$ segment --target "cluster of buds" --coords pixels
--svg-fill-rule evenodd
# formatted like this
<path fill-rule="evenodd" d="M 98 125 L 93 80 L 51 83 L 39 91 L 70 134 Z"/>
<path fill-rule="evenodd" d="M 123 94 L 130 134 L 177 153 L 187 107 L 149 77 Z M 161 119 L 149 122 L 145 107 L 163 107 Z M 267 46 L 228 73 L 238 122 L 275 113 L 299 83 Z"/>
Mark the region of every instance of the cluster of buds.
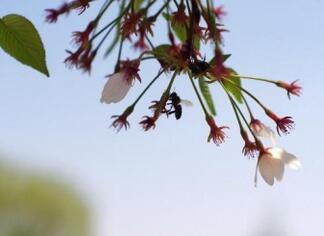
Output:
<path fill-rule="evenodd" d="M 145 115 L 139 123 L 145 131 L 155 128 L 160 117 L 165 116 L 170 118 L 172 113 L 177 120 L 181 119 L 184 102 L 178 95 L 179 91 L 171 93 L 174 81 L 181 75 L 185 75 L 200 103 L 206 123 L 210 130 L 207 141 L 212 141 L 218 146 L 226 140 L 225 130 L 229 127 L 220 125 L 215 120 L 216 113 L 211 92 L 209 87 L 216 83 L 223 89 L 231 104 L 240 129 L 240 135 L 244 143 L 242 151 L 245 156 L 252 157 L 257 157 L 257 169 L 265 181 L 270 185 L 282 179 L 285 165 L 295 168 L 301 165 L 296 157 L 280 148 L 276 147 L 276 135 L 271 128 L 256 118 L 248 102 L 253 101 L 276 126 L 278 135 L 289 133 L 294 126 L 294 122 L 291 116 L 279 116 L 263 103 L 252 93 L 241 85 L 244 80 L 252 80 L 275 85 L 287 92 L 289 98 L 293 95 L 300 96 L 302 88 L 296 81 L 289 83 L 240 75 L 226 64 L 230 54 L 223 53 L 224 33 L 229 32 L 222 23 L 225 14 L 222 6 L 214 6 L 214 1 L 188 0 L 143 1 L 131 0 L 105 0 L 98 14 L 87 25 L 83 31 L 77 31 L 73 33 L 73 40 L 77 48 L 75 51 L 67 50 L 69 56 L 64 60 L 67 65 L 89 72 L 98 53 L 106 41 L 111 43 L 104 51 L 107 57 L 116 47 L 117 55 L 114 73 L 110 74 L 102 91 L 101 102 L 106 104 L 119 102 L 125 97 L 137 79 L 141 83 L 140 70 L 142 62 L 150 60 L 155 61 L 160 67 L 156 76 L 152 79 L 135 100 L 122 114 L 113 116 L 112 127 L 119 131 L 123 128 L 128 129 L 130 125 L 128 119 L 135 109 L 136 105 L 150 88 L 163 74 L 168 75 L 172 74 L 166 86 L 162 91 L 159 99 L 154 101 L 149 107 L 152 115 Z M 55 23 L 61 15 L 66 15 L 75 9 L 80 14 L 93 4 L 97 4 L 101 1 L 83 0 L 73 0 L 65 3 L 56 9 L 46 9 L 46 22 Z M 166 21 L 167 42 L 155 46 L 154 34 L 155 30 L 154 25 L 158 21 Z M 121 59 L 128 58 L 124 49 L 126 45 L 139 50 L 138 55 L 132 59 Z M 118 12 L 110 22 L 106 23 L 103 16 Z M 212 49 L 212 53 L 202 50 L 201 44 L 208 44 Z M 263 143 L 268 138 L 272 144 L 266 148 Z M 116 36 L 111 38 L 112 31 L 116 31 Z"/>

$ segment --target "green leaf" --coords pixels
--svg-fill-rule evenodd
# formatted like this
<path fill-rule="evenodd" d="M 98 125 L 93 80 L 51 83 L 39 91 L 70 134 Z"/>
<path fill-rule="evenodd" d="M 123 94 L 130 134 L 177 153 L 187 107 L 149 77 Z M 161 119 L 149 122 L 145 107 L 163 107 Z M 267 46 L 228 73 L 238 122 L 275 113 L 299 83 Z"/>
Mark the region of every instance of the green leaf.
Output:
<path fill-rule="evenodd" d="M 229 58 L 231 57 L 231 54 L 223 54 L 223 62 L 224 62 Z M 216 64 L 216 58 L 214 57 L 210 60 L 209 64 L 212 66 Z"/>
<path fill-rule="evenodd" d="M 194 46 L 195 50 L 199 51 L 200 49 L 200 40 L 202 40 L 198 37 L 194 37 Z"/>
<path fill-rule="evenodd" d="M 216 116 L 216 111 L 212 97 L 208 84 L 204 79 L 205 78 L 199 78 L 199 87 L 202 94 L 204 98 L 210 112 L 213 116 Z"/>
<path fill-rule="evenodd" d="M 170 21 L 171 17 L 168 13 L 163 12 L 162 15 L 166 21 Z"/>
<path fill-rule="evenodd" d="M 88 208 L 85 204 L 84 199 L 72 187 L 53 177 L 47 176 L 43 173 L 37 174 L 35 170 L 31 172 L 27 169 L 14 167 L 14 165 L 9 166 L 3 165 L 1 160 L 0 167 L 0 203 L 1 221 L 0 235 L 31 236 L 43 236 L 58 235 L 52 232 L 59 232 L 59 236 L 86 236 L 90 235 L 89 226 L 89 215 Z M 5 224 L 9 220 L 11 224 Z"/>
<path fill-rule="evenodd" d="M 22 16 L 14 14 L 10 14 L 0 19 L 0 47 L 7 53 L 22 63 L 33 68 L 38 71 L 49 77 L 49 73 L 46 65 L 45 52 L 41 39 L 35 27 L 29 20 Z"/>
<path fill-rule="evenodd" d="M 139 11 L 141 6 L 144 1 L 145 0 L 134 0 L 133 2 L 133 6 L 136 13 L 137 12 Z"/>
<path fill-rule="evenodd" d="M 185 26 L 181 24 L 177 23 L 176 23 L 172 25 L 172 29 L 177 37 L 182 43 L 186 42 L 187 38 L 187 32 Z"/>
<path fill-rule="evenodd" d="M 241 88 L 241 79 L 238 77 L 232 75 L 237 75 L 237 74 L 233 69 L 229 69 L 231 73 L 232 76 L 229 76 L 222 80 L 224 86 L 226 90 L 232 94 L 238 103 L 243 103 L 242 92 L 239 88 L 240 86 Z"/>
<path fill-rule="evenodd" d="M 159 45 L 152 50 L 153 54 L 157 59 L 162 59 L 160 60 L 167 59 L 169 58 L 168 51 L 170 49 L 171 45 L 167 44 L 163 44 Z"/>
<path fill-rule="evenodd" d="M 179 40 L 183 43 L 186 42 L 187 38 L 187 33 L 186 29 L 184 25 L 177 23 L 173 23 L 175 24 L 171 24 L 171 28 L 174 33 Z M 162 13 L 162 14 L 166 21 L 170 21 L 172 20 L 172 16 L 166 13 Z"/>

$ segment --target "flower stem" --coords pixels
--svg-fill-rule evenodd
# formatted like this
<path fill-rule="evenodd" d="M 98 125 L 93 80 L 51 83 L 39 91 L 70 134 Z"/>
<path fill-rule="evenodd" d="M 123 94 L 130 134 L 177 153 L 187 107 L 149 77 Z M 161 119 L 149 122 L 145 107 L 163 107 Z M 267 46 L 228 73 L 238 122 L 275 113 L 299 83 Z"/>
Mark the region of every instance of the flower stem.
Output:
<path fill-rule="evenodd" d="M 239 125 L 241 133 L 244 130 L 241 119 L 240 118 L 236 107 L 235 106 L 233 102 L 233 100 L 229 93 L 226 89 L 224 85 L 222 85 L 224 84 L 220 82 L 221 85 L 228 97 L 230 101 L 236 117 L 237 121 Z"/>
<path fill-rule="evenodd" d="M 161 113 L 165 107 L 166 104 L 168 100 L 170 95 L 170 91 L 172 87 L 174 81 L 178 72 L 177 70 L 176 70 L 173 75 L 169 83 L 167 88 L 163 93 L 161 96 L 160 101 L 159 99 L 158 105 L 154 112 L 153 118 L 156 120 L 158 119 L 161 114 Z"/>
<path fill-rule="evenodd" d="M 153 17 L 152 15 L 152 19 L 154 19 L 154 22 L 157 18 L 161 13 L 164 9 L 165 7 L 169 5 L 170 0 L 167 0 L 165 3 L 158 11 Z"/>
<path fill-rule="evenodd" d="M 146 33 L 145 34 L 145 38 L 148 42 L 149 43 L 151 48 L 154 49 L 155 47 L 150 39 Z"/>
<path fill-rule="evenodd" d="M 146 87 L 142 92 L 131 106 L 135 107 L 135 106 L 138 102 L 143 96 L 147 91 L 154 83 L 160 76 L 164 71 L 165 70 L 160 70 L 158 73 L 153 79 Z"/>
<path fill-rule="evenodd" d="M 235 101 L 229 93 L 222 82 L 220 82 L 220 83 L 227 94 L 233 107 L 237 108 L 236 109 L 236 111 L 238 111 L 244 122 L 248 128 L 249 130 L 256 142 L 260 142 L 259 140 L 254 133 L 251 128 L 242 111 Z"/>
<path fill-rule="evenodd" d="M 130 4 L 127 5 L 124 10 L 122 9 L 121 8 L 121 13 L 113 20 L 101 29 L 100 31 L 93 35 L 93 36 L 90 40 L 91 42 L 96 38 L 103 32 L 111 26 L 113 27 L 111 28 L 114 28 L 120 19 L 121 19 L 131 6 L 131 0 Z"/>
<path fill-rule="evenodd" d="M 113 25 L 106 33 L 100 41 L 96 47 L 95 51 L 96 49 L 98 51 L 101 46 L 112 31 L 114 29 L 115 25 Z M 90 41 L 93 39 L 94 39 L 93 37 Z"/>
<path fill-rule="evenodd" d="M 147 60 L 154 59 L 156 58 L 153 56 L 149 56 L 145 57 L 143 57 L 142 56 L 141 61 Z"/>
<path fill-rule="evenodd" d="M 123 44 L 124 40 L 122 38 L 120 41 L 119 51 L 118 49 L 118 55 L 115 68 L 115 71 L 118 71 L 120 66 L 120 60 L 122 52 Z"/>
<path fill-rule="evenodd" d="M 204 112 L 206 117 L 209 117 L 210 115 L 207 110 L 200 95 L 198 90 L 195 84 L 191 74 L 190 73 L 189 71 L 188 73 L 188 77 L 189 75 L 190 80 L 195 92 L 201 106 Z"/>
<path fill-rule="evenodd" d="M 115 0 L 109 0 L 109 1 L 107 0 L 103 5 L 101 9 L 100 10 L 100 11 L 95 20 L 97 22 L 99 21 L 101 17 L 102 17 L 109 7 L 113 2 Z"/>
<path fill-rule="evenodd" d="M 166 92 L 170 93 L 171 88 L 175 79 L 178 72 L 179 71 L 175 71 L 167 88 Z"/>
<path fill-rule="evenodd" d="M 235 86 L 242 91 L 252 98 L 256 103 L 260 105 L 262 109 L 266 111 L 267 110 L 268 110 L 260 101 L 259 99 L 258 99 L 251 93 L 242 87 L 234 83 L 229 79 L 227 79 L 227 83 L 228 82 Z"/>
<path fill-rule="evenodd" d="M 251 108 L 250 107 L 245 97 L 242 95 L 242 97 L 243 101 L 246 106 L 250 116 L 251 121 L 253 119 L 254 119 Z"/>
<path fill-rule="evenodd" d="M 234 74 L 230 76 L 237 78 L 248 79 L 253 80 L 266 82 L 274 84 L 277 84 L 277 81 L 272 80 L 263 78 L 255 77 L 246 76 L 236 75 L 234 75 Z"/>
<path fill-rule="evenodd" d="M 259 139 L 256 136 L 250 126 L 243 113 L 232 97 L 230 97 L 232 103 L 237 109 L 241 116 L 244 121 L 244 122 L 248 128 L 254 139 L 255 139 L 256 143 L 260 143 Z"/>

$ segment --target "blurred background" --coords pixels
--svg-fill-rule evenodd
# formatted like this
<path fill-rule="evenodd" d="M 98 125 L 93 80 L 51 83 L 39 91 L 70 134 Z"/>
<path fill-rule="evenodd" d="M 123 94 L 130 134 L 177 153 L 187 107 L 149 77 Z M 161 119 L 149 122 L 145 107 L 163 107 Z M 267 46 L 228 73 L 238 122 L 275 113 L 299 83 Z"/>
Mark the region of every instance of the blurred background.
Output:
<path fill-rule="evenodd" d="M 287 169 L 283 181 L 269 188 L 260 177 L 258 187 L 254 188 L 253 179 L 256 162 L 245 158 L 241 153 L 242 144 L 231 108 L 219 87 L 213 89 L 219 123 L 231 126 L 226 143 L 220 147 L 205 142 L 209 131 L 196 99 L 187 80 L 179 79 L 174 86 L 181 91 L 181 96 L 192 101 L 195 106 L 184 110 L 180 122 L 170 119 L 160 119 L 155 130 L 144 133 L 137 124 L 143 115 L 149 114 L 147 108 L 150 102 L 159 96 L 167 81 L 162 79 L 147 93 L 130 119 L 131 129 L 117 134 L 110 128 L 110 116 L 121 113 L 134 99 L 156 73 L 158 65 L 146 61 L 141 70 L 142 84 L 136 83 L 126 99 L 115 105 L 108 106 L 99 103 L 101 92 L 106 80 L 104 76 L 111 73 L 115 64 L 116 52 L 106 60 L 97 60 L 90 76 L 74 70 L 70 70 L 62 63 L 66 55 L 64 50 L 71 48 L 71 32 L 84 29 L 101 5 L 100 0 L 80 17 L 73 13 L 67 18 L 61 18 L 55 26 L 44 23 L 44 9 L 57 7 L 62 1 L 26 1 L 14 0 L 1 2 L 0 16 L 12 13 L 22 14 L 34 23 L 42 36 L 47 52 L 47 61 L 51 76 L 49 79 L 17 62 L 0 50 L 0 235 L 9 236 L 65 235 L 124 236 L 174 235 L 183 236 L 205 235 L 288 236 L 321 235 L 324 208 L 323 187 L 323 143 L 321 135 L 324 131 L 322 102 L 324 98 L 323 92 L 324 30 L 324 1 L 318 0 L 256 1 L 216 1 L 214 5 L 224 5 L 227 12 L 224 22 L 230 32 L 225 34 L 225 52 L 233 53 L 227 64 L 243 75 L 257 76 L 292 82 L 298 78 L 304 89 L 302 97 L 293 97 L 289 102 L 284 91 L 261 83 L 244 81 L 244 86 L 252 91 L 278 114 L 293 116 L 297 125 L 292 134 L 279 138 L 279 145 L 298 157 L 304 166 L 298 171 L 291 171 Z M 166 38 L 162 30 L 156 34 L 157 42 Z M 255 110 L 260 118 L 265 118 L 261 111 Z M 132 56 L 130 48 L 123 58 Z"/>

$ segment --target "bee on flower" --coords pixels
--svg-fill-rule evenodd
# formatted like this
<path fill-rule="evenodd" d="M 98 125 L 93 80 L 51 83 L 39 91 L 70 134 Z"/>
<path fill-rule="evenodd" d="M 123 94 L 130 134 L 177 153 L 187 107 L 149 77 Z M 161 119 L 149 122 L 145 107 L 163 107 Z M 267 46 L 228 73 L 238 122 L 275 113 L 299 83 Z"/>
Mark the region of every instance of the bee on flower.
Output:
<path fill-rule="evenodd" d="M 104 56 L 109 56 L 112 51 L 116 52 L 116 59 L 110 57 L 109 66 L 112 58 L 116 66 L 114 72 L 108 76 L 101 93 L 100 102 L 105 104 L 118 103 L 126 97 L 131 88 L 137 81 L 141 82 L 139 71 L 143 69 L 142 64 L 149 62 L 154 63 L 158 66 L 157 73 L 127 108 L 121 114 L 112 116 L 113 121 L 111 125 L 117 132 L 123 129 L 128 130 L 130 126 L 129 118 L 142 98 L 156 81 L 160 79 L 160 98 L 155 98 L 149 108 L 151 114 L 146 115 L 138 122 L 144 131 L 151 131 L 155 129 L 160 118 L 169 117 L 172 113 L 178 121 L 182 116 L 184 101 L 177 95 L 183 92 L 179 87 L 175 93 L 175 82 L 181 79 L 183 83 L 188 83 L 200 104 L 202 112 L 201 121 L 205 118 L 209 131 L 207 142 L 211 141 L 218 146 L 226 141 L 227 136 L 225 132 L 229 127 L 219 125 L 216 117 L 226 103 L 225 99 L 229 99 L 240 130 L 238 134 L 243 140 L 242 154 L 250 158 L 258 157 L 257 170 L 267 184 L 271 185 L 283 179 L 285 167 L 298 169 L 301 165 L 297 157 L 276 146 L 276 135 L 267 122 L 253 117 L 254 108 L 248 104 L 248 100 L 252 100 L 254 105 L 263 111 L 269 119 L 275 123 L 278 135 L 287 134 L 294 128 L 295 123 L 291 116 L 280 116 L 276 114 L 269 108 L 251 91 L 245 87 L 244 80 L 263 82 L 274 85 L 286 91 L 289 99 L 292 95 L 300 96 L 302 89 L 297 80 L 291 83 L 241 75 L 228 65 L 228 59 L 232 55 L 224 52 L 224 33 L 229 31 L 223 24 L 224 17 L 227 13 L 222 6 L 215 7 L 210 1 L 194 0 L 190 1 L 177 0 L 169 1 L 111 1 L 105 1 L 97 13 L 88 23 L 83 31 L 76 31 L 72 34 L 75 50 L 67 50 L 68 56 L 64 62 L 71 68 L 75 68 L 90 73 L 94 61 L 100 53 L 104 51 Z M 45 22 L 54 23 L 63 15 L 76 11 L 80 14 L 90 7 L 93 0 L 68 0 L 57 8 L 46 9 Z M 217 115 L 213 97 L 215 93 L 211 86 L 217 84 L 226 96 L 224 100 L 217 101 Z M 128 56 L 129 49 L 135 49 L 136 57 L 132 60 L 119 60 Z M 264 139 L 270 139 L 272 146 L 265 149 L 263 143 Z M 156 24 L 159 19 L 166 24 Z M 156 35 L 157 26 L 162 27 Z M 153 70 L 154 66 L 149 66 L 149 70 Z M 155 35 L 164 36 L 156 39 Z M 116 11 L 111 9 L 111 5 L 115 7 Z M 111 32 L 115 32 L 115 36 L 111 36 Z M 161 79 L 162 73 L 165 78 Z M 199 124 L 198 120 L 194 125 Z"/>

